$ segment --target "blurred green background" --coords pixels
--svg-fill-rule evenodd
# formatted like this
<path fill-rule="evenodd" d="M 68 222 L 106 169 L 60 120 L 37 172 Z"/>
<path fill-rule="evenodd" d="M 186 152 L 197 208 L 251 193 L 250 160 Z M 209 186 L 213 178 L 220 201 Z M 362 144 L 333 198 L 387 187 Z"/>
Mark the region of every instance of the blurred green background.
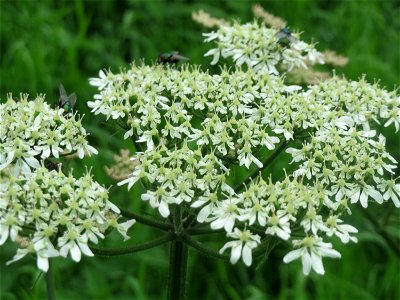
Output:
<path fill-rule="evenodd" d="M 291 28 L 301 30 L 305 41 L 318 41 L 318 50 L 332 49 L 351 58 L 347 67 L 336 71 L 354 80 L 364 73 L 368 80 L 380 79 L 382 85 L 392 90 L 400 81 L 400 2 L 390 1 L 165 1 L 1 1 L 0 18 L 0 96 L 3 102 L 7 93 L 45 93 L 49 102 L 57 101 L 59 83 L 63 83 L 68 93 L 77 92 L 77 110 L 85 114 L 84 125 L 91 134 L 91 142 L 101 153 L 98 157 L 86 158 L 84 162 L 67 162 L 78 175 L 83 172 L 85 164 L 92 166 L 95 179 L 108 186 L 115 185 L 115 181 L 105 175 L 104 166 L 112 164 L 112 156 L 122 148 L 132 147 L 122 140 L 123 133 L 114 131 L 102 124 L 103 118 L 90 114 L 86 104 L 97 90 L 88 85 L 88 77 L 96 77 L 100 68 L 110 68 L 116 73 L 120 67 L 128 66 L 131 61 L 144 58 L 147 63 L 154 61 L 159 53 L 177 49 L 184 55 L 190 57 L 190 62 L 208 67 L 209 59 L 202 56 L 212 45 L 203 44 L 201 33 L 208 31 L 191 20 L 192 10 L 202 9 L 218 17 L 229 19 L 236 18 L 244 22 L 252 20 L 251 4 L 260 3 L 268 11 L 287 20 Z M 277 249 L 263 265 L 246 268 L 241 264 L 235 266 L 198 255 L 194 250 L 190 250 L 189 273 L 187 291 L 188 299 L 400 299 L 400 261 L 371 223 L 357 209 L 351 217 L 351 223 L 360 229 L 359 243 L 347 245 L 333 244 L 342 254 L 341 261 L 324 259 L 326 276 L 303 276 L 300 261 L 286 266 L 282 262 L 285 249 Z M 85 258 L 78 264 L 60 259 L 55 259 L 55 274 L 58 299 L 165 299 L 169 248 L 165 246 L 132 255 L 110 258 Z M 0 299 L 45 299 L 45 286 L 43 278 L 31 289 L 38 274 L 33 258 L 27 258 L 8 267 L 4 263 L 13 256 L 16 247 L 8 245 L 0 247 Z M 386 219 L 386 229 L 393 238 L 399 239 L 400 216 L 392 204 L 382 208 L 371 205 L 367 210 L 379 220 Z M 125 187 L 112 190 L 111 200 L 134 210 L 141 206 L 137 189 L 127 193 Z M 132 238 L 128 243 L 133 244 L 159 236 L 159 232 L 135 224 Z M 393 127 L 385 129 L 389 150 L 400 161 L 400 141 Z M 104 244 L 113 246 L 122 244 L 120 237 L 112 234 Z M 221 242 L 214 239 L 208 244 L 216 249 L 221 246 Z"/>

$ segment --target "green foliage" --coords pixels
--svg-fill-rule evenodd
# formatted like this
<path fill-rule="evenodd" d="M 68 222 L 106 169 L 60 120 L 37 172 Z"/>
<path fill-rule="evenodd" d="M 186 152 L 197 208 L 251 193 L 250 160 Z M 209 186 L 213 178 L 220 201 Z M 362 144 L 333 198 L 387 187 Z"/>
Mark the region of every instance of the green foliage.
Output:
<path fill-rule="evenodd" d="M 85 115 L 84 126 L 91 135 L 91 144 L 96 147 L 101 155 L 85 159 L 83 164 L 73 161 L 64 160 L 79 176 L 84 170 L 84 164 L 93 168 L 94 178 L 107 186 L 117 184 L 104 173 L 104 166 L 112 164 L 112 155 L 122 148 L 132 147 L 130 143 L 122 140 L 122 133 L 104 125 L 102 118 L 90 114 L 85 102 L 92 99 L 95 89 L 88 84 L 88 78 L 95 76 L 100 68 L 110 68 L 115 71 L 133 61 L 143 59 L 148 63 L 155 61 L 159 53 L 175 50 L 190 58 L 190 62 L 209 68 L 209 59 L 202 56 L 211 46 L 203 44 L 201 33 L 210 30 L 202 28 L 191 20 L 191 11 L 201 9 L 224 19 L 237 18 L 245 22 L 252 19 L 251 6 L 253 1 L 149 1 L 128 0 L 124 1 L 0 1 L 0 96 L 3 102 L 7 92 L 26 92 L 30 94 L 46 93 L 48 102 L 57 103 L 59 83 L 63 83 L 67 91 L 78 94 L 76 109 Z M 400 260 L 361 213 L 352 216 L 360 225 L 359 243 L 344 246 L 334 245 L 342 254 L 341 262 L 326 261 L 326 275 L 322 277 L 315 275 L 304 277 L 299 264 L 283 265 L 280 251 L 273 252 L 266 262 L 259 267 L 246 268 L 242 265 L 233 265 L 200 256 L 191 248 L 188 269 L 188 299 L 394 299 L 400 298 L 399 277 Z M 392 89 L 400 80 L 400 23 L 398 2 L 390 1 L 259 1 L 266 10 L 287 20 L 291 28 L 304 31 L 304 41 L 319 41 L 318 50 L 329 48 L 349 57 L 351 62 L 339 72 L 354 80 L 365 73 L 368 80 L 381 79 L 381 84 Z M 54 263 L 58 299 L 165 299 L 168 263 L 167 247 L 160 247 L 143 253 L 109 258 L 85 258 L 78 264 L 56 258 Z M 39 273 L 34 265 L 35 259 L 25 259 L 7 267 L 4 263 L 16 252 L 13 245 L 0 246 L 0 299 L 45 299 L 44 275 L 32 289 L 30 289 Z M 146 205 L 138 199 L 138 187 L 127 194 L 123 187 L 112 189 L 111 200 L 121 205 L 138 210 L 145 210 Z M 399 239 L 399 212 L 394 212 L 389 216 L 388 212 L 374 206 L 369 209 L 379 219 L 392 224 L 388 234 Z M 140 225 L 135 225 L 133 238 L 127 243 L 132 245 L 159 236 L 159 232 L 150 230 Z M 400 135 L 390 134 L 394 128 L 386 129 L 389 150 L 400 162 Z M 120 237 L 113 233 L 104 244 L 110 246 L 123 244 Z M 281 164 L 278 160 L 269 171 L 281 170 Z M 238 179 L 243 171 L 238 168 Z"/>

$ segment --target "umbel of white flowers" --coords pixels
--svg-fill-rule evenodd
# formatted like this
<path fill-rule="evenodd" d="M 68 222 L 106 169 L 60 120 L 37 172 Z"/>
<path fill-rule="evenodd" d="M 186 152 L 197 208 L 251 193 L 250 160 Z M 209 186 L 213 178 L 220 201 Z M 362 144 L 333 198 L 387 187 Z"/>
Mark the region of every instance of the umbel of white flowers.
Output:
<path fill-rule="evenodd" d="M 89 145 L 86 139 L 87 134 L 80 121 L 70 114 L 67 118 L 62 109 L 52 109 L 41 96 L 29 102 L 25 94 L 16 101 L 9 95 L 7 102 L 0 105 L 0 140 L 0 246 L 9 240 L 18 244 L 17 254 L 7 264 L 20 260 L 28 254 L 36 254 L 38 268 L 45 272 L 49 269 L 48 259 L 57 256 L 65 257 L 69 254 L 74 261 L 80 261 L 81 255 L 94 256 L 88 245 L 89 242 L 97 244 L 99 238 L 103 239 L 108 228 L 115 228 L 127 240 L 127 230 L 134 224 L 134 220 L 118 223 L 120 210 L 108 200 L 108 190 L 93 180 L 90 173 L 76 180 L 71 174 L 65 175 L 60 169 L 50 171 L 46 166 L 46 159 L 76 152 L 81 159 L 85 153 L 97 153 L 96 149 Z"/>
<path fill-rule="evenodd" d="M 218 41 L 218 50 L 212 53 L 216 64 L 219 56 L 232 57 L 237 65 L 247 64 L 246 69 L 229 69 L 223 66 L 218 74 L 212 74 L 195 66 L 180 67 L 135 65 L 116 74 L 101 70 L 98 78 L 89 79 L 100 90 L 88 104 L 93 112 L 118 121 L 125 130 L 124 138 L 132 138 L 138 151 L 134 155 L 135 167 L 131 175 L 119 183 L 130 188 L 139 181 L 147 189 L 140 197 L 165 218 L 169 217 L 172 207 L 179 205 L 195 213 L 197 222 L 209 224 L 212 229 L 225 231 L 229 240 L 219 251 L 231 250 L 231 262 L 235 263 L 241 258 L 246 265 L 252 265 L 252 253 L 266 236 L 274 236 L 283 241 L 291 241 L 294 249 L 284 256 L 284 263 L 301 258 L 305 275 L 312 270 L 323 275 L 322 257 L 341 257 L 326 240 L 336 235 L 342 243 L 355 242 L 357 229 L 342 220 L 351 212 L 352 204 L 366 206 L 370 200 L 381 203 L 391 200 L 399 208 L 400 183 L 393 176 L 397 163 L 386 150 L 384 137 L 370 128 L 380 123 L 400 129 L 400 96 L 364 80 L 350 81 L 337 76 L 306 88 L 285 85 L 285 77 L 274 75 L 281 70 L 323 61 L 313 45 L 303 44 L 296 33 L 294 42 L 281 45 L 276 30 L 265 30 L 264 25 L 252 24 L 226 26 L 209 35 L 210 39 Z M 9 239 L 21 245 L 13 262 L 30 252 L 36 253 L 39 267 L 46 271 L 48 257 L 69 255 L 77 262 L 81 254 L 92 255 L 86 243 L 103 237 L 107 227 L 115 227 L 124 237 L 133 220 L 118 224 L 119 210 L 108 201 L 107 191 L 87 175 L 77 180 L 58 171 L 48 171 L 42 166 L 46 158 L 76 151 L 79 156 L 96 152 L 86 141 L 86 133 L 74 114 L 65 118 L 63 110 L 53 110 L 39 97 L 34 102 L 24 98 L 17 102 L 10 98 L 0 106 L 1 125 L 0 166 L 1 175 L 0 196 L 0 244 Z M 271 162 L 260 159 L 259 152 L 267 152 L 273 158 L 285 150 L 293 158 L 282 179 L 265 179 L 260 175 L 240 186 L 232 187 L 232 167 L 243 166 L 248 169 L 256 166 L 261 170 Z M 249 39 L 247 33 L 256 38 Z"/>
<path fill-rule="evenodd" d="M 218 46 L 208 51 L 204 56 L 213 56 L 212 65 L 216 64 L 221 57 L 226 58 L 232 58 L 236 66 L 242 66 L 243 64 L 256 71 L 260 71 L 278 75 L 280 69 L 289 72 L 296 68 L 302 68 L 306 69 L 307 65 L 324 64 L 323 54 L 316 50 L 315 45 L 300 41 L 300 33 L 292 33 L 287 29 L 284 31 L 273 28 L 269 28 L 255 21 L 241 25 L 240 23 L 236 22 L 232 25 L 222 25 L 214 32 L 202 34 L 206 37 L 205 42 L 215 42 Z M 282 40 L 286 41 L 282 46 Z"/>
<path fill-rule="evenodd" d="M 60 154 L 66 154 L 76 152 L 81 159 L 87 151 L 88 154 L 97 154 L 97 150 L 88 144 L 86 138 L 88 135 L 82 126 L 81 119 L 74 117 L 65 118 L 63 109 L 52 109 L 49 104 L 44 101 L 44 96 L 39 95 L 34 101 L 28 101 L 28 94 L 22 94 L 19 99 L 13 99 L 12 95 L 8 95 L 7 103 L 0 104 L 0 116 L 1 120 L 0 127 L 0 172 L 12 164 L 15 173 L 21 172 L 29 173 L 31 169 L 36 169 L 40 167 L 40 160 L 46 159 L 52 156 L 59 159 Z"/>
<path fill-rule="evenodd" d="M 222 247 L 221 252 L 231 248 L 231 262 L 235 263 L 241 258 L 246 265 L 252 265 L 252 251 L 260 244 L 260 234 L 275 236 L 284 241 L 292 241 L 294 249 L 283 258 L 286 263 L 301 257 L 304 273 L 308 275 L 311 269 L 320 274 L 324 273 L 322 257 L 341 257 L 325 239 L 336 236 L 344 243 L 357 241 L 355 227 L 344 223 L 343 218 L 351 213 L 352 203 L 367 206 L 370 200 L 380 203 L 390 200 L 399 208 L 400 183 L 393 176 L 397 162 L 385 149 L 385 137 L 374 132 L 371 125 L 381 122 L 386 126 L 394 125 L 397 132 L 400 121 L 400 97 L 376 84 L 369 84 L 362 78 L 358 81 L 349 81 L 337 76 L 306 88 L 285 85 L 284 78 L 273 75 L 279 71 L 270 65 L 269 56 L 274 51 L 286 51 L 275 37 L 276 31 L 267 32 L 261 25 L 253 24 L 224 26 L 209 35 L 209 39 L 218 39 L 219 48 L 212 53 L 216 64 L 219 51 L 226 57 L 232 56 L 237 64 L 247 63 L 247 70 L 221 68 L 220 74 L 212 74 L 197 67 L 184 65 L 180 67 L 134 65 L 115 74 L 110 71 L 99 71 L 99 77 L 90 79 L 90 83 L 100 90 L 88 104 L 94 114 L 102 114 L 123 124 L 126 131 L 124 138 L 132 138 L 139 150 L 131 159 L 137 161 L 133 174 L 118 184 L 128 184 L 128 189 L 139 181 L 148 189 L 140 197 L 167 219 L 172 206 L 180 205 L 195 211 L 198 223 L 208 223 L 213 230 L 224 229 L 230 241 Z M 227 183 L 232 179 L 231 168 L 238 165 L 250 168 L 253 164 L 261 169 L 265 167 L 257 155 L 261 150 L 270 150 L 271 157 L 285 149 L 293 159 L 283 179 L 274 181 L 270 178 L 266 182 L 260 175 L 246 185 L 234 188 Z M 243 50 L 241 39 L 246 39 L 249 29 L 253 38 L 269 35 L 268 45 L 256 44 L 264 50 L 265 67 L 259 67 L 251 51 Z M 297 55 L 299 60 L 305 60 L 301 51 L 294 55 L 280 55 L 278 61 L 290 69 L 293 57 Z M 309 61 L 320 57 L 312 46 L 305 46 Z M 294 235 L 304 238 L 293 239 Z"/>

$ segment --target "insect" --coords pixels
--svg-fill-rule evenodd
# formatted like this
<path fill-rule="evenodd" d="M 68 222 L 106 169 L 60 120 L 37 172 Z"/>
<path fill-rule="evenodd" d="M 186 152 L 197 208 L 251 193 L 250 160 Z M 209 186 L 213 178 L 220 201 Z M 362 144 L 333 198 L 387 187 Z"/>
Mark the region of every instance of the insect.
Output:
<path fill-rule="evenodd" d="M 291 31 L 287 27 L 282 29 L 275 35 L 278 39 L 278 43 L 284 46 L 289 46 L 289 44 L 295 42 L 296 40 L 292 35 Z"/>
<path fill-rule="evenodd" d="M 189 58 L 179 55 L 179 52 L 175 51 L 171 51 L 173 52 L 168 52 L 160 54 L 157 59 L 157 63 L 160 64 L 173 64 L 183 61 L 189 60 Z"/>
<path fill-rule="evenodd" d="M 59 108 L 63 108 L 66 114 L 72 112 L 72 109 L 76 101 L 76 95 L 77 94 L 73 93 L 68 96 L 67 95 L 65 89 L 61 83 L 59 86 L 59 88 L 60 96 L 58 102 L 58 106 Z"/>
<path fill-rule="evenodd" d="M 44 166 L 50 171 L 54 170 L 59 171 L 61 168 L 61 163 L 58 163 L 53 161 L 49 159 L 46 159 L 44 162 Z"/>

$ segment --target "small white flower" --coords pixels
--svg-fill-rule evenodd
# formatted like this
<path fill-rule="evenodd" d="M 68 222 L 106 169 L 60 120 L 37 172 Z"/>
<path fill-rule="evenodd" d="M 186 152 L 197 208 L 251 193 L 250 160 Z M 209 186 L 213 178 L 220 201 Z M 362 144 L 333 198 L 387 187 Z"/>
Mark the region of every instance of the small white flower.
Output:
<path fill-rule="evenodd" d="M 390 199 L 393 201 L 394 205 L 398 208 L 400 207 L 400 198 L 399 200 L 400 194 L 400 183 L 395 183 L 395 179 L 392 179 L 388 180 L 382 180 L 380 184 L 378 184 L 378 186 L 383 193 L 384 191 L 383 198 L 386 201 Z"/>
<path fill-rule="evenodd" d="M 291 230 L 290 229 L 290 225 L 289 218 L 283 214 L 285 214 L 285 212 L 283 211 L 278 211 L 277 215 L 273 215 L 269 218 L 268 222 L 268 226 L 265 234 L 276 235 L 279 237 L 284 240 L 288 240 L 290 237 Z"/>
<path fill-rule="evenodd" d="M 340 258 L 341 257 L 340 253 L 333 249 L 331 243 L 324 243 L 321 238 L 311 236 L 305 238 L 302 240 L 296 240 L 292 243 L 297 247 L 301 247 L 301 248 L 291 251 L 284 256 L 283 260 L 285 263 L 289 263 L 294 260 L 300 258 L 302 262 L 303 268 L 303 274 L 308 275 L 312 269 L 319 274 L 324 274 L 325 271 L 322 262 L 322 257 Z"/>
<path fill-rule="evenodd" d="M 141 195 L 141 199 L 145 201 L 149 201 L 150 205 L 154 208 L 158 208 L 159 213 L 165 218 L 169 217 L 170 211 L 168 205 L 168 203 L 173 203 L 173 198 L 163 187 L 159 187 L 156 191 L 148 191 L 145 193 Z"/>
<path fill-rule="evenodd" d="M 230 263 L 235 264 L 242 257 L 243 262 L 249 267 L 252 263 L 252 249 L 256 248 L 260 242 L 260 238 L 257 234 L 253 234 L 248 230 L 244 230 L 242 231 L 237 228 L 235 228 L 233 232 L 227 234 L 228 236 L 238 240 L 228 242 L 218 251 L 222 254 L 227 248 L 231 248 L 231 252 Z"/>
<path fill-rule="evenodd" d="M 93 86 L 97 86 L 99 90 L 103 90 L 111 81 L 107 78 L 107 76 L 103 70 L 100 70 L 99 73 L 99 78 L 89 78 L 89 84 Z"/>
<path fill-rule="evenodd" d="M 74 226 L 70 226 L 62 237 L 58 238 L 58 247 L 60 247 L 60 255 L 66 258 L 69 252 L 71 257 L 74 261 L 79 262 L 81 258 L 81 253 L 82 253 L 88 256 L 95 256 L 90 249 L 87 244 L 88 240 L 84 235 L 80 235 L 79 228 Z"/>
<path fill-rule="evenodd" d="M 44 272 L 48 272 L 49 264 L 48 259 L 52 257 L 56 257 L 59 256 L 59 252 L 50 244 L 48 248 L 46 248 L 34 249 L 32 244 L 31 244 L 26 248 L 20 249 L 17 249 L 17 252 L 14 256 L 12 260 L 6 262 L 6 265 L 10 265 L 10 264 L 19 260 L 26 256 L 28 254 L 32 253 L 36 253 L 37 259 L 37 267 Z"/>
<path fill-rule="evenodd" d="M 327 219 L 326 224 L 327 226 L 325 230 L 326 231 L 328 236 L 330 236 L 335 235 L 339 237 L 343 243 L 348 243 L 350 240 L 354 242 L 357 242 L 357 238 L 353 236 L 350 236 L 351 233 L 357 233 L 358 231 L 356 228 L 350 225 L 346 224 L 339 224 L 344 222 L 336 216 L 331 216 Z"/>
<path fill-rule="evenodd" d="M 350 198 L 351 199 L 351 203 L 357 203 L 359 200 L 361 204 L 365 209 L 368 205 L 368 198 L 370 197 L 380 204 L 383 202 L 383 197 L 379 191 L 372 186 L 364 183 L 364 184 L 356 186 L 352 191 Z"/>
<path fill-rule="evenodd" d="M 211 217 L 212 221 L 210 225 L 212 229 L 217 229 L 224 228 L 228 233 L 232 232 L 238 212 L 237 209 L 238 209 L 237 204 L 239 203 L 239 199 L 231 197 L 223 201 L 217 206 L 213 212 L 213 217 Z"/>

